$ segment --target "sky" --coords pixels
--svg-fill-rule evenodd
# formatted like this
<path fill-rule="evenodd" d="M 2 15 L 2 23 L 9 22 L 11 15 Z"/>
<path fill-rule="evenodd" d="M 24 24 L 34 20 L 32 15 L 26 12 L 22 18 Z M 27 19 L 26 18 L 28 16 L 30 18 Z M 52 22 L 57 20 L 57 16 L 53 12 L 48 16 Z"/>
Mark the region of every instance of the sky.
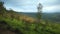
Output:
<path fill-rule="evenodd" d="M 4 3 L 4 7 L 5 5 L 6 9 L 9 9 L 7 10 L 11 9 L 18 12 L 37 12 L 37 10 L 38 12 L 37 7 L 40 2 L 43 6 L 42 12 L 59 12 L 60 10 L 60 0 L 2 0 Z"/>

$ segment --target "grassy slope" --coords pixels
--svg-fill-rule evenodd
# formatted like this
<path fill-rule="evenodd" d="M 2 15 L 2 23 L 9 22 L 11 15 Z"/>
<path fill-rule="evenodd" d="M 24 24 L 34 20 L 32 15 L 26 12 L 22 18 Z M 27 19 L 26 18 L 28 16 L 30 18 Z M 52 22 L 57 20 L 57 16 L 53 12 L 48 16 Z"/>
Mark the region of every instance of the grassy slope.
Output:
<path fill-rule="evenodd" d="M 41 23 L 39 23 L 39 26 L 37 26 L 38 24 L 35 23 L 28 23 L 28 22 L 25 22 L 20 19 L 19 18 L 22 16 L 15 13 L 13 14 L 13 13 L 6 13 L 6 14 L 3 14 L 3 16 L 0 15 L 0 23 L 1 21 L 5 21 L 7 23 L 8 27 L 5 27 L 12 31 L 18 30 L 16 32 L 18 31 L 18 33 L 21 33 L 21 34 L 60 34 L 60 24 L 57 23 L 52 23 L 52 22 L 43 21 Z M 11 14 L 13 15 L 11 16 Z M 17 17 L 19 17 L 18 19 Z M 38 27 L 36 28 L 36 26 Z M 18 16 L 16 17 L 16 16 Z M 7 16 L 6 15 L 7 15 Z"/>

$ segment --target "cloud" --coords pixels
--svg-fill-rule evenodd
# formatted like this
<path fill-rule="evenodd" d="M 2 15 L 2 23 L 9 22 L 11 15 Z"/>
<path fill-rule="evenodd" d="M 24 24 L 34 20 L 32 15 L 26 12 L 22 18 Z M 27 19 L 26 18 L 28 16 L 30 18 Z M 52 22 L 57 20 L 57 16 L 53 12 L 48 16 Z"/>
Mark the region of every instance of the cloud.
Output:
<path fill-rule="evenodd" d="M 47 6 L 58 5 L 60 4 L 60 0 L 39 0 L 39 2 L 40 2 L 45 6 Z"/>
<path fill-rule="evenodd" d="M 59 9 L 60 9 L 60 8 L 58 8 L 56 7 L 60 7 L 57 5 L 60 5 L 60 0 L 1 0 L 5 2 L 4 6 L 8 9 L 11 8 L 16 11 L 29 12 L 37 12 L 37 7 L 38 3 L 41 3 L 43 6 L 43 12 L 48 12 L 57 11 Z"/>
<path fill-rule="evenodd" d="M 59 9 L 60 5 L 56 5 L 52 6 L 47 6 L 43 8 L 43 12 L 47 12 L 45 11 L 49 12 L 53 12 L 60 11 L 60 9 L 59 11 L 60 7 Z"/>

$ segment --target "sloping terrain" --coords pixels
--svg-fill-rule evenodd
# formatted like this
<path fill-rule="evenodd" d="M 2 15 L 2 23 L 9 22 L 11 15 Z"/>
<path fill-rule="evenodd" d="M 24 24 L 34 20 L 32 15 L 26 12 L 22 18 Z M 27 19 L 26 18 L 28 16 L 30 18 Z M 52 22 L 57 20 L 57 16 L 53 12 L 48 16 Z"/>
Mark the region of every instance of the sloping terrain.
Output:
<path fill-rule="evenodd" d="M 9 30 L 8 27 L 9 27 L 5 21 L 0 21 L 0 34 L 16 34 L 16 33 Z"/>

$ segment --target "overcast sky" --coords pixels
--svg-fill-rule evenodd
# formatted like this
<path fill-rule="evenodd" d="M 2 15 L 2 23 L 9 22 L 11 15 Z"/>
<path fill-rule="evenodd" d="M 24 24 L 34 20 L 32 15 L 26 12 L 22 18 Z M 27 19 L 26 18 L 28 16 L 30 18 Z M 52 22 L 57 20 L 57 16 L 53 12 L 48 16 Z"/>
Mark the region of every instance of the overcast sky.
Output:
<path fill-rule="evenodd" d="M 46 12 L 56 12 L 60 11 L 60 0 L 1 0 L 5 2 L 4 7 L 5 5 L 6 9 L 12 9 L 18 12 L 37 12 L 37 7 L 40 2 L 43 6 L 43 10 L 41 11 Z"/>

